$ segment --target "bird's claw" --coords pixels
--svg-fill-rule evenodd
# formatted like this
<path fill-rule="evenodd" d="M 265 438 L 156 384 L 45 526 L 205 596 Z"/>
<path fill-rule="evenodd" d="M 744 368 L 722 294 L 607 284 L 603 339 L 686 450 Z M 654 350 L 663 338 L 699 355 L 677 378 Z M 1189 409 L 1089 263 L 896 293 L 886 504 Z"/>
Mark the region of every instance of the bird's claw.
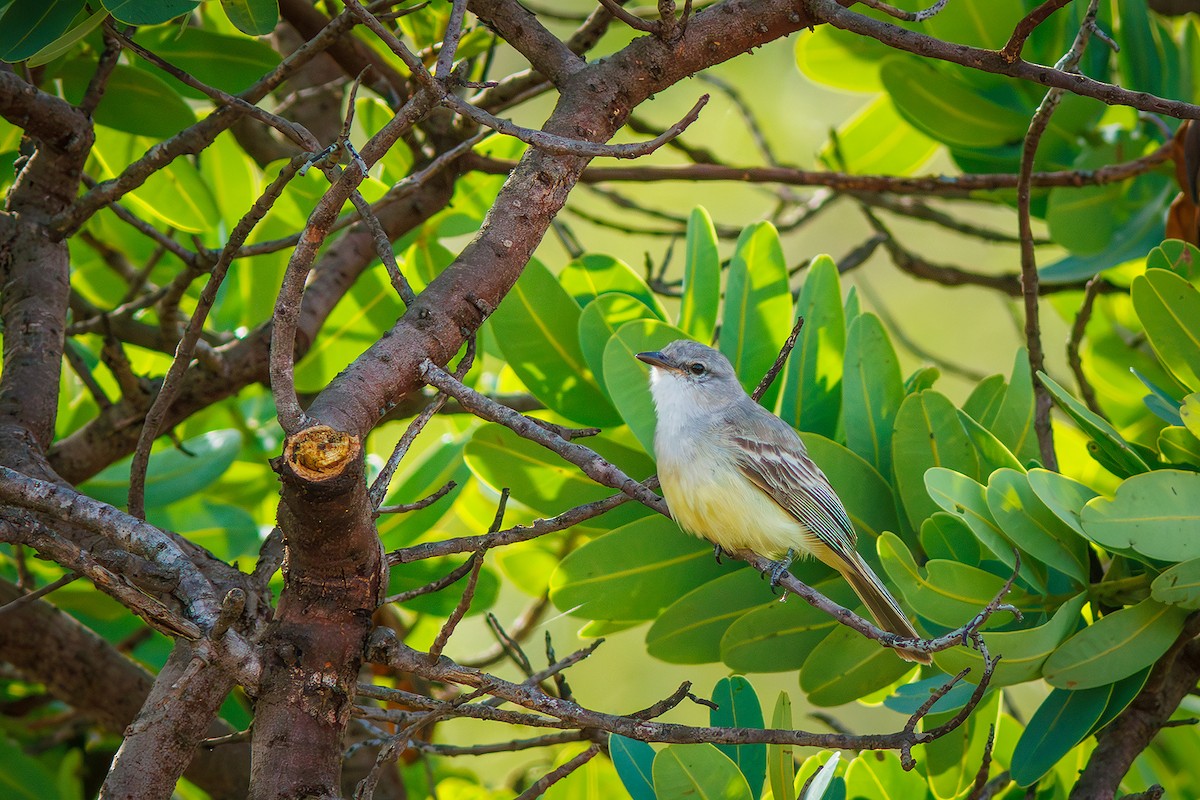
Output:
<path fill-rule="evenodd" d="M 764 572 L 764 576 L 769 575 L 770 580 L 769 584 L 774 595 L 776 588 L 779 584 L 784 574 L 786 574 L 795 556 L 794 550 L 789 549 L 783 558 L 773 562 L 768 572 Z"/>
<path fill-rule="evenodd" d="M 722 557 L 729 554 L 718 544 L 713 544 L 713 552 L 715 560 L 718 565 L 722 564 Z"/>

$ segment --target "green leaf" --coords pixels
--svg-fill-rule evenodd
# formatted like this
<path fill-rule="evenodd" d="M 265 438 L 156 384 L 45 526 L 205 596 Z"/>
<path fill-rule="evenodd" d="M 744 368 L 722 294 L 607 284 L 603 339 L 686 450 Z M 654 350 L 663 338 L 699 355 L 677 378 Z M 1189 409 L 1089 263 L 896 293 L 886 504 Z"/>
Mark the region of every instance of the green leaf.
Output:
<path fill-rule="evenodd" d="M 932 389 L 906 396 L 897 413 L 892 443 L 896 485 L 902 505 L 913 528 L 918 529 L 925 518 L 939 509 L 926 490 L 925 473 L 929 467 L 943 467 L 970 476 L 977 474 L 978 462 L 974 446 L 961 425 L 953 404 L 944 396 Z"/>
<path fill-rule="evenodd" d="M 955 471 L 935 466 L 925 473 L 925 482 L 929 496 L 944 510 L 959 516 L 964 520 L 983 546 L 990 550 L 993 556 L 1007 567 L 1012 568 L 1016 564 L 1011 545 L 994 519 L 988 506 L 986 489 L 977 482 Z M 1022 575 L 1027 577 L 1027 571 L 1031 565 L 1026 562 L 1022 564 Z"/>
<path fill-rule="evenodd" d="M 925 780 L 918 771 L 905 772 L 896 753 L 886 751 L 869 757 L 857 757 L 849 763 L 845 776 L 847 796 L 851 798 L 870 798 L 874 800 L 921 800 L 927 793 Z"/>
<path fill-rule="evenodd" d="M 622 261 L 607 255 L 589 254 L 581 257 L 568 264 L 559 275 L 559 282 L 581 307 L 586 306 L 596 298 L 607 293 L 621 293 L 636 298 L 653 311 L 659 319 L 666 320 L 666 314 L 657 298 L 641 277 Z"/>
<path fill-rule="evenodd" d="M 1195 558 L 1174 565 L 1156 577 L 1151 585 L 1151 596 L 1155 601 L 1174 605 L 1190 610 L 1200 609 L 1200 558 Z"/>
<path fill-rule="evenodd" d="M 649 744 L 615 734 L 609 734 L 609 751 L 613 764 L 622 783 L 632 800 L 657 800 L 653 782 L 653 764 L 655 757 L 655 752 Z"/>
<path fill-rule="evenodd" d="M 207 84 L 233 94 L 242 92 L 280 63 L 280 55 L 265 42 L 190 26 L 181 29 L 171 26 L 140 29 L 134 38 L 138 43 Z M 145 70 L 153 69 L 182 96 L 206 100 L 206 95 L 156 70 L 152 65 L 146 65 Z M 265 0 L 273 5 L 275 0 Z"/>
<path fill-rule="evenodd" d="M 252 36 L 265 36 L 273 31 L 279 20 L 278 0 L 221 0 L 221 4 L 230 22 L 242 32 Z"/>
<path fill-rule="evenodd" d="M 838 128 L 836 133 L 822 149 L 820 155 L 822 161 L 838 171 L 867 175 L 876 174 L 904 175 L 911 174 L 928 161 L 938 149 L 939 144 L 903 121 L 890 98 L 885 94 L 881 94 Z"/>
<path fill-rule="evenodd" d="M 1114 498 L 1095 497 L 1082 509 L 1081 520 L 1085 535 L 1094 542 L 1114 552 L 1134 551 L 1150 558 L 1174 562 L 1200 557 L 1200 538 L 1196 535 L 1200 517 L 1200 473 L 1164 469 L 1132 477 L 1121 483 Z"/>
<path fill-rule="evenodd" d="M 853 92 L 877 92 L 882 89 L 878 77 L 880 58 L 894 51 L 871 38 L 836 29 L 831 26 L 818 26 L 798 34 L 795 49 L 796 62 L 801 74 L 817 83 Z"/>
<path fill-rule="evenodd" d="M 1182 424 L 1195 436 L 1200 438 L 1200 394 L 1195 393 L 1191 393 L 1184 398 L 1180 406 L 1179 412 Z"/>
<path fill-rule="evenodd" d="M 770 745 L 768 751 L 768 773 L 772 800 L 795 800 L 794 786 L 795 772 L 794 748 L 790 745 Z M 777 730 L 793 730 L 792 705 L 788 692 L 780 690 L 772 715 L 771 728 Z"/>
<path fill-rule="evenodd" d="M 154 25 L 168 21 L 184 14 L 189 13 L 199 5 L 199 0 L 105 0 L 103 4 L 117 21 L 135 25 Z"/>
<path fill-rule="evenodd" d="M 842 383 L 842 412 L 847 446 L 868 461 L 883 475 L 891 475 L 893 425 L 897 411 L 904 399 L 904 388 L 897 356 L 886 330 L 874 314 L 866 313 L 859 316 L 849 325 L 845 347 L 845 366 Z"/>
<path fill-rule="evenodd" d="M 1086 542 L 1040 500 L 1024 474 L 1015 470 L 1003 469 L 991 474 L 987 489 L 987 502 L 994 518 L 1011 541 L 1036 559 L 1074 579 L 1081 585 L 1088 585 L 1089 567 Z"/>
<path fill-rule="evenodd" d="M 1023 463 L 1041 458 L 1034 425 L 1035 409 L 1033 386 L 1027 352 L 1024 348 L 1019 348 L 1015 357 L 1012 375 L 1004 394 L 1003 399 L 992 423 L 982 423 L 996 434 L 997 438 Z"/>
<path fill-rule="evenodd" d="M 113 68 L 106 84 L 104 94 L 93 115 L 97 123 L 128 133 L 158 138 L 172 136 L 196 121 L 195 114 L 183 99 L 163 80 L 141 69 L 118 64 Z M 95 68 L 95 63 L 89 59 L 80 58 L 69 61 L 60 73 L 66 98 L 73 103 L 81 102 Z"/>
<path fill-rule="evenodd" d="M 1026 13 L 1022 0 L 967 0 L 947 7 L 925 22 L 930 35 L 945 41 L 992 50 L 998 50 L 1004 47 L 1013 28 Z"/>
<path fill-rule="evenodd" d="M 556 607 L 569 613 L 591 619 L 627 620 L 652 619 L 683 594 L 730 571 L 734 567 L 717 565 L 709 543 L 681 533 L 672 520 L 656 515 L 632 522 L 586 543 L 563 559 L 550 581 L 550 596 Z"/>
<path fill-rule="evenodd" d="M 702 343 L 708 343 L 713 340 L 720 300 L 720 261 L 715 230 L 710 216 L 703 207 L 695 207 L 688 219 L 685 262 L 678 326 L 690 337 Z"/>
<path fill-rule="evenodd" d="M 820 707 L 835 706 L 856 700 L 893 682 L 913 668 L 912 664 L 901 659 L 890 648 L 885 648 L 850 628 L 838 624 L 834 630 L 813 649 L 800 672 L 800 686 L 812 704 Z"/>
<path fill-rule="evenodd" d="M 14 0 L 0 15 L 0 59 L 9 63 L 23 60 L 35 54 L 52 43 L 66 32 L 84 5 L 83 0 Z"/>
<path fill-rule="evenodd" d="M 1006 396 L 1007 390 L 1007 385 L 1003 376 L 997 374 L 984 379 L 974 388 L 961 409 L 982 425 L 991 429 Z"/>
<path fill-rule="evenodd" d="M 1200 467 L 1200 441 L 1188 428 L 1180 426 L 1170 426 L 1160 430 L 1157 444 L 1161 456 L 1166 462 Z"/>
<path fill-rule="evenodd" d="M 62 35 L 43 47 L 34 54 L 26 59 L 26 66 L 31 68 L 44 65 L 66 54 L 82 41 L 105 21 L 109 16 L 106 10 L 100 8 L 84 18 Z"/>
<path fill-rule="evenodd" d="M 928 786 L 935 798 L 960 798 L 974 780 L 979 764 L 986 758 L 985 753 L 989 731 L 998 719 L 1000 692 L 988 692 L 968 720 L 954 730 L 924 746 L 924 770 L 928 779 Z M 926 716 L 922 721 L 922 729 L 928 730 L 948 721 L 957 713 L 952 711 Z M 916 794 L 909 797 L 921 797 Z"/>
<path fill-rule="evenodd" d="M 1011 767 L 1012 778 L 1020 787 L 1031 786 L 1053 768 L 1068 752 L 1085 739 L 1104 711 L 1114 688 L 1110 683 L 1081 691 L 1052 690 L 1030 720 L 1014 749 Z"/>
<path fill-rule="evenodd" d="M 1090 735 L 1102 729 L 1116 718 L 1135 698 L 1146 684 L 1152 668 L 1148 667 L 1136 673 L 1113 684 L 1112 693 L 1103 713 L 1091 730 Z"/>
<path fill-rule="evenodd" d="M 1200 391 L 1200 293 L 1189 281 L 1170 271 L 1154 269 L 1134 278 L 1130 290 L 1134 307 L 1156 354 L 1173 375 L 1193 391 Z"/>
<path fill-rule="evenodd" d="M 764 725 L 763 713 L 756 693 L 750 682 L 742 676 L 737 675 L 717 681 L 711 698 L 718 708 L 709 711 L 709 725 L 716 727 L 729 727 L 762 729 Z M 766 777 L 767 745 L 763 744 L 733 745 L 718 744 L 716 748 L 732 759 L 747 782 L 754 798 L 759 797 Z"/>
<path fill-rule="evenodd" d="M 916 56 L 897 56 L 886 59 L 880 67 L 880 78 L 902 117 L 919 130 L 934 139 L 947 145 L 971 148 L 994 147 L 1021 141 L 1028 129 L 1028 117 L 1025 113 L 995 102 L 951 73 L 938 69 Z"/>
<path fill-rule="evenodd" d="M 403 464 L 406 471 L 398 475 L 384 501 L 385 505 L 411 503 L 428 496 L 451 480 L 457 484 L 456 488 L 429 506 L 411 512 L 381 516 L 377 522 L 378 533 L 385 546 L 390 549 L 412 544 L 425 535 L 439 534 L 438 523 L 450 510 L 461 495 L 472 474 L 464 458 L 464 450 L 468 439 L 464 437 L 429 447 L 419 454 L 411 453 Z"/>
<path fill-rule="evenodd" d="M 758 672 L 792 671 L 800 668 L 817 645 L 828 636 L 837 624 L 833 617 L 803 602 L 781 603 L 776 601 L 768 603 L 740 616 L 727 628 L 720 644 L 721 660 L 735 671 Z M 854 608 L 859 602 L 850 587 L 840 576 L 809 584 L 839 605 Z"/>
<path fill-rule="evenodd" d="M 1156 661 L 1174 642 L 1188 613 L 1185 609 L 1148 599 L 1136 605 L 1104 616 L 1066 641 L 1046 660 L 1043 670 L 1045 680 L 1053 686 L 1068 689 L 1088 689 L 1130 676 Z"/>
<path fill-rule="evenodd" d="M 537 261 L 530 261 L 521 276 L 489 321 L 506 360 L 532 394 L 553 410 L 574 421 L 602 427 L 619 423 L 620 417 L 604 395 L 584 359 L 578 340 L 580 307 L 547 269 Z"/>
<path fill-rule="evenodd" d="M 609 293 L 595 298 L 584 307 L 579 319 L 578 332 L 580 347 L 585 360 L 602 388 L 609 391 L 603 375 L 603 354 L 609 340 L 623 324 L 638 319 L 654 319 L 654 313 L 638 299 L 625 294 Z"/>
<path fill-rule="evenodd" d="M 0 739 L 0 789 L 5 797 L 11 800 L 66 800 L 66 796 L 59 792 L 54 776 L 41 761 L 25 753 L 19 745 L 6 737 Z"/>
<path fill-rule="evenodd" d="M 760 222 L 747 227 L 739 237 L 729 269 L 723 311 L 719 348 L 730 360 L 742 384 L 748 391 L 753 389 L 771 366 L 783 345 L 789 331 L 792 306 L 788 283 L 788 270 L 777 232 L 769 222 Z M 775 389 L 763 397 L 763 404 L 770 408 L 779 390 Z"/>
<path fill-rule="evenodd" d="M 1169 270 L 1190 281 L 1200 276 L 1200 249 L 1191 243 L 1178 240 L 1172 239 L 1163 241 L 1161 245 L 1151 250 L 1146 258 L 1146 269 L 1164 269 Z"/>
<path fill-rule="evenodd" d="M 646 649 L 651 656 L 668 663 L 689 664 L 720 662 L 722 637 L 734 622 L 751 610 L 778 604 L 769 593 L 764 592 L 761 576 L 754 569 L 739 569 L 700 586 L 684 595 L 666 608 L 655 620 L 646 635 Z"/>
<path fill-rule="evenodd" d="M 1031 487 L 1043 503 L 1061 520 L 1082 536 L 1086 535 L 1080 520 L 1080 515 L 1084 506 L 1098 494 L 1081 483 L 1058 473 L 1043 469 L 1033 469 L 1026 474 Z"/>
<path fill-rule="evenodd" d="M 1006 468 L 1024 472 L 1024 468 L 1013 453 L 990 431 L 965 412 L 959 409 L 958 414 L 960 423 L 975 447 L 979 461 L 979 473 L 984 476 L 998 469 Z"/>
<path fill-rule="evenodd" d="M 687 338 L 679 329 L 657 320 L 648 319 L 629 322 L 621 326 L 605 345 L 603 359 L 603 372 L 606 388 L 623 421 L 627 424 L 647 453 L 652 453 L 656 420 L 653 401 L 649 387 L 649 367 L 635 357 L 639 352 L 660 350 L 672 341 Z"/>
<path fill-rule="evenodd" d="M 591 480 L 580 469 L 549 450 L 498 424 L 487 424 L 476 429 L 466 447 L 465 458 L 473 473 L 495 490 L 510 488 L 512 497 L 547 518 L 574 506 L 595 501 L 611 495 L 615 491 Z M 630 474 L 641 476 L 651 474 L 654 468 L 644 454 L 602 435 L 589 439 L 589 447 Z M 638 503 L 630 502 L 616 508 L 588 524 L 622 525 L 649 512 Z"/>
<path fill-rule="evenodd" d="M 1042 673 L 1045 662 L 1067 638 L 1073 634 L 1081 623 L 1081 611 L 1087 600 L 1087 593 L 1080 593 L 1061 605 L 1047 622 L 1039 626 L 1021 630 L 986 632 L 982 634 L 990 653 L 1003 655 L 992 678 L 992 686 L 1014 685 L 1037 679 Z M 963 646 L 933 654 L 935 664 L 948 674 L 954 674 L 965 668 L 970 668 L 972 679 L 977 681 L 983 669 L 983 661 L 978 651 Z"/>
<path fill-rule="evenodd" d="M 654 789 L 657 797 L 666 800 L 674 798 L 686 798 L 697 800 L 753 800 L 746 780 L 732 761 L 710 743 L 690 745 L 670 745 L 658 753 L 653 762 Z"/>
<path fill-rule="evenodd" d="M 845 785 L 843 779 L 835 775 L 841 756 L 841 751 L 824 751 L 815 756 L 805 759 L 797 775 L 794 787 L 797 791 L 804 790 L 799 800 L 839 800 L 845 796 Z"/>
<path fill-rule="evenodd" d="M 946 512 L 937 512 L 925 520 L 920 531 L 920 540 L 925 554 L 931 559 L 941 559 L 957 561 L 964 564 L 975 565 L 979 564 L 981 556 L 978 540 L 960 517 Z"/>
<path fill-rule="evenodd" d="M 839 277 L 836 265 L 829 256 L 817 256 L 809 267 L 797 302 L 796 313 L 805 320 L 799 339 L 788 358 L 782 380 L 778 414 L 796 429 L 815 432 L 832 439 L 836 437 L 841 408 L 843 360 L 846 333 Z"/>
<path fill-rule="evenodd" d="M 229 562 L 242 558 L 255 558 L 261 544 L 258 527 L 253 518 L 244 509 L 201 496 L 194 495 L 183 501 L 148 509 L 148 521 L 161 527 L 176 531 L 184 536 L 187 540 L 200 545 L 220 559 Z"/>
<path fill-rule="evenodd" d="M 1089 410 L 1046 374 L 1039 372 L 1039 378 L 1062 408 L 1079 426 L 1095 445 L 1096 449 L 1090 451 L 1105 467 L 1120 477 L 1127 477 L 1141 473 L 1148 472 L 1150 468 L 1142 458 L 1109 423 Z"/>
<path fill-rule="evenodd" d="M 145 501 L 147 508 L 159 508 L 199 493 L 216 481 L 233 463 L 241 449 L 242 433 L 234 429 L 221 429 L 185 440 L 180 447 L 169 446 L 151 453 L 146 480 Z M 132 456 L 108 467 L 80 486 L 80 491 L 98 500 L 120 508 L 126 505 Z"/>

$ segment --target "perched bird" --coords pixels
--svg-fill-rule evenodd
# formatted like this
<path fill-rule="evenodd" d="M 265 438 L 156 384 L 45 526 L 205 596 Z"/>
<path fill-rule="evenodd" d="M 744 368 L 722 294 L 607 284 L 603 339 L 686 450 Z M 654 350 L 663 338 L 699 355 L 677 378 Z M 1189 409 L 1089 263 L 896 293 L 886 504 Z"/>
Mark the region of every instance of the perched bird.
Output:
<path fill-rule="evenodd" d="M 882 628 L 903 637 L 920 638 L 893 597 L 856 550 L 856 534 L 843 505 L 824 474 L 809 457 L 802 441 L 790 426 L 755 402 L 742 388 L 728 359 L 716 349 L 688 340 L 676 340 L 660 351 L 639 353 L 637 358 L 651 366 L 651 389 L 658 419 L 654 446 L 660 483 L 672 514 L 683 530 L 712 542 L 717 553 L 745 548 L 777 561 L 771 575 L 774 586 L 797 554 L 809 554 L 841 573 Z M 928 653 L 895 648 L 902 659 L 929 664 Z"/>

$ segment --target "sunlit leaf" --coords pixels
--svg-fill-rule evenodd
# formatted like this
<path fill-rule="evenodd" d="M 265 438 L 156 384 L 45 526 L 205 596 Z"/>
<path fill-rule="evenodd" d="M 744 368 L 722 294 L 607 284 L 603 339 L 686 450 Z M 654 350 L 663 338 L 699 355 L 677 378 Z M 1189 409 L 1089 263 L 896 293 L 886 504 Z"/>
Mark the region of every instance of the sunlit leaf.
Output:
<path fill-rule="evenodd" d="M 762 222 L 747 227 L 740 236 L 729 268 L 723 308 L 719 348 L 730 360 L 742 384 L 748 391 L 754 388 L 773 363 L 789 332 L 792 306 L 788 283 L 787 266 L 777 232 L 770 223 Z M 777 383 L 763 398 L 764 406 L 773 407 L 773 399 L 778 393 Z"/>
<path fill-rule="evenodd" d="M 787 361 L 783 375 L 778 410 L 780 417 L 798 429 L 818 433 L 831 439 L 836 438 L 841 407 L 842 377 L 846 335 L 839 276 L 836 265 L 829 256 L 817 256 L 809 266 L 797 303 L 796 314 L 804 317 L 805 322 L 798 340 Z"/>
<path fill-rule="evenodd" d="M 1200 537 L 1196 534 L 1200 521 L 1200 473 L 1180 470 L 1159 470 L 1130 478 L 1121 484 L 1114 498 L 1098 497 L 1090 500 L 1080 513 L 1084 534 L 1097 544 L 1117 552 L 1134 551 L 1150 558 L 1174 562 L 1200 557 Z"/>
<path fill-rule="evenodd" d="M 845 347 L 845 366 L 842 384 L 842 413 L 847 445 L 870 462 L 881 475 L 891 476 L 893 422 L 905 395 L 898 360 L 887 333 L 877 316 L 867 313 L 858 317 L 849 325 Z"/>
<path fill-rule="evenodd" d="M 761 705 L 752 684 L 744 676 L 736 675 L 718 681 L 712 694 L 712 700 L 718 707 L 709 711 L 709 725 L 716 727 L 727 727 L 763 729 L 764 721 Z M 750 788 L 752 797 L 759 798 L 766 776 L 767 746 L 763 744 L 733 745 L 718 744 L 717 748 L 734 761 Z"/>
<path fill-rule="evenodd" d="M 720 298 L 720 261 L 715 230 L 711 218 L 705 209 L 698 207 L 692 211 L 688 221 L 685 261 L 678 325 L 680 329 L 696 340 L 706 344 L 712 341 L 715 331 Z"/>
<path fill-rule="evenodd" d="M 684 745 L 670 745 L 659 752 L 653 762 L 654 790 L 659 799 L 694 797 L 698 800 L 753 800 L 746 780 L 732 760 L 710 743 Z"/>

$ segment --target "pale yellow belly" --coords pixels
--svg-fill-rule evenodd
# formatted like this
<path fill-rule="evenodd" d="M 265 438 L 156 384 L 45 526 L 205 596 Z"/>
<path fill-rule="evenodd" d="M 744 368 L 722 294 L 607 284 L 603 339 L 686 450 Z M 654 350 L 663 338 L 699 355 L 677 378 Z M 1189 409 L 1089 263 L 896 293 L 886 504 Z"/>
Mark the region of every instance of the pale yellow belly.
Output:
<path fill-rule="evenodd" d="M 813 538 L 802 525 L 741 474 L 734 464 L 693 452 L 694 457 L 673 462 L 659 461 L 659 476 L 664 495 L 677 522 L 684 531 L 708 540 L 730 551 L 744 547 L 771 558 L 778 558 L 793 548 L 797 554 L 811 554 L 809 541 Z"/>

